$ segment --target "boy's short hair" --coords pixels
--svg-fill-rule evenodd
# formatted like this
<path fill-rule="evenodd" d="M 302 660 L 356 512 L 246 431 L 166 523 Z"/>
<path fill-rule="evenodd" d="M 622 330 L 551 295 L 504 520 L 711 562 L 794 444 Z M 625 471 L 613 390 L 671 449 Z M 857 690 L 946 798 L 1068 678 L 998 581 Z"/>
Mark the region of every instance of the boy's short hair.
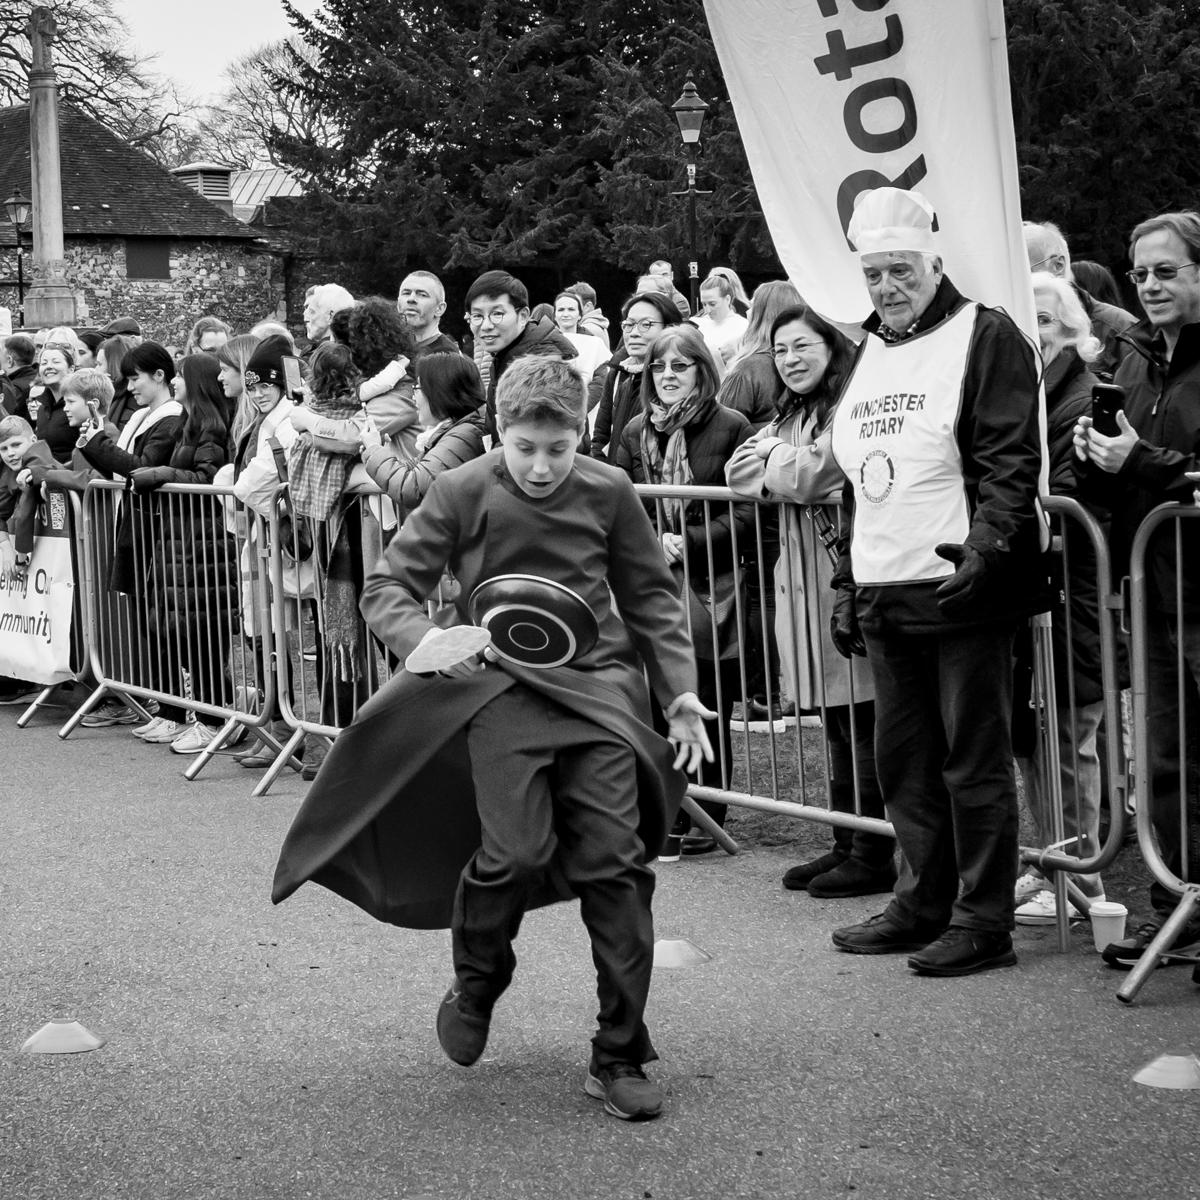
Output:
<path fill-rule="evenodd" d="M 476 279 L 468 291 L 465 302 L 468 313 L 475 300 L 482 298 L 495 300 L 507 297 L 518 312 L 530 307 L 528 291 L 525 285 L 509 273 L 499 270 L 493 270 L 485 273 Z"/>
<path fill-rule="evenodd" d="M 64 381 L 62 391 L 64 395 L 69 394 L 79 396 L 90 404 L 95 404 L 99 413 L 105 416 L 115 393 L 114 384 L 107 374 L 95 368 L 85 368 L 75 372 Z"/>
<path fill-rule="evenodd" d="M 564 290 L 568 293 L 575 295 L 585 302 L 594 306 L 597 301 L 597 294 L 594 288 L 590 284 L 581 281 L 573 284 Z"/>
<path fill-rule="evenodd" d="M 35 437 L 34 430 L 31 424 L 22 417 L 11 415 L 0 419 L 0 443 L 4 442 L 16 437 L 27 437 L 31 439 Z"/>
<path fill-rule="evenodd" d="M 514 361 L 503 374 L 498 382 L 495 399 L 498 424 L 504 427 L 522 423 L 547 424 L 582 433 L 586 426 L 587 398 L 586 386 L 577 371 L 562 359 L 540 356 L 528 356 Z"/>
<path fill-rule="evenodd" d="M 17 365 L 24 366 L 32 365 L 37 355 L 36 345 L 32 338 L 24 334 L 15 334 L 5 339 L 4 347 Z"/>

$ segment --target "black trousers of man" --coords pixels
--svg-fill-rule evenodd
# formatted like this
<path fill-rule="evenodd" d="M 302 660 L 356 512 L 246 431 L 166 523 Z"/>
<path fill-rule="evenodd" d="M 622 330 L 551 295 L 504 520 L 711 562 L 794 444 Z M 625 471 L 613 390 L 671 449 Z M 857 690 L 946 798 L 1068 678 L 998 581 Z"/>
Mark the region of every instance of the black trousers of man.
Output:
<path fill-rule="evenodd" d="M 581 914 L 591 939 L 600 1006 L 593 1054 L 601 1067 L 618 1062 L 644 1063 L 657 1059 L 643 1020 L 653 964 L 653 928 L 651 904 L 655 881 L 638 834 L 636 754 L 625 741 L 520 683 L 486 704 L 466 728 L 477 804 L 482 827 L 482 845 L 461 876 L 452 919 L 453 959 L 462 991 L 476 1007 L 488 1013 L 511 981 L 517 960 L 512 947 L 532 892 L 541 884 L 555 855 L 568 883 L 581 899 Z"/>
<path fill-rule="evenodd" d="M 876 771 L 902 855 L 901 872 L 887 916 L 906 928 L 943 929 L 949 925 L 1000 933 L 1014 928 L 1014 893 L 1019 858 L 1019 820 L 1011 740 L 1013 628 L 985 628 L 925 635 L 893 631 L 864 633 L 876 692 Z"/>

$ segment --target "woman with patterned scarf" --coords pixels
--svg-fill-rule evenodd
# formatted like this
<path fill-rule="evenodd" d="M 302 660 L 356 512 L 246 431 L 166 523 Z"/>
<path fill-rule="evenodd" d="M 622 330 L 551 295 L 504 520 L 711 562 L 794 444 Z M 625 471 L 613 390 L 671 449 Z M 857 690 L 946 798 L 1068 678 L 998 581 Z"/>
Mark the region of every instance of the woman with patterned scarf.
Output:
<path fill-rule="evenodd" d="M 626 425 L 614 461 L 635 483 L 711 486 L 725 486 L 725 463 L 753 433 L 744 415 L 725 408 L 715 399 L 720 383 L 719 369 L 700 332 L 689 324 L 669 326 L 648 342 L 640 386 L 641 413 Z M 683 586 L 702 598 L 710 595 L 709 542 L 711 538 L 713 583 L 733 570 L 735 526 L 738 557 L 750 555 L 754 536 L 752 505 L 711 504 L 707 529 L 703 502 L 648 501 L 648 509 L 659 530 L 663 552 Z M 706 787 L 729 788 L 734 764 L 729 724 L 733 702 L 740 698 L 740 673 L 738 653 L 713 653 L 710 619 L 697 620 L 697 606 L 693 602 L 693 641 L 696 646 L 700 698 L 707 708 L 720 710 L 719 728 L 722 750 L 713 763 L 702 763 L 699 776 Z M 715 848 L 711 839 L 694 832 L 683 839 L 684 853 L 702 853 Z M 700 802 L 715 820 L 723 825 L 726 806 Z"/>

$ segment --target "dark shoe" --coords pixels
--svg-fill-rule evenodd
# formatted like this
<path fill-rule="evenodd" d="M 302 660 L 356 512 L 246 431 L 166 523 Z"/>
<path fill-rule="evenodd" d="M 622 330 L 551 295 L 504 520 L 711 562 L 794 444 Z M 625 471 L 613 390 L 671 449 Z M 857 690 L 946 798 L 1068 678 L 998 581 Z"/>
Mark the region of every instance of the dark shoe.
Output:
<path fill-rule="evenodd" d="M 836 947 L 846 952 L 860 954 L 909 953 L 923 949 L 938 937 L 939 931 L 935 929 L 923 930 L 903 927 L 894 923 L 886 913 L 880 913 L 859 924 L 839 928 L 834 930 L 831 936 Z"/>
<path fill-rule="evenodd" d="M 312 764 L 307 762 L 303 764 L 301 775 L 303 781 L 311 782 L 316 779 L 319 769 L 319 764 Z"/>
<path fill-rule="evenodd" d="M 1102 958 L 1109 965 L 1118 969 L 1129 970 L 1136 964 L 1146 949 L 1162 929 L 1169 915 L 1165 913 L 1156 913 L 1151 919 L 1139 926 L 1133 936 L 1108 945 L 1102 952 Z M 1200 917 L 1193 917 L 1185 925 L 1171 946 L 1166 948 L 1171 952 L 1163 955 L 1159 965 L 1194 962 L 1200 954 Z"/>
<path fill-rule="evenodd" d="M 847 860 L 844 855 L 836 851 L 831 851 L 814 860 L 789 869 L 782 878 L 783 887 L 790 890 L 805 890 L 813 879 L 832 870 Z"/>
<path fill-rule="evenodd" d="M 696 856 L 709 853 L 717 849 L 717 844 L 714 838 L 702 833 L 690 833 L 681 839 L 681 853 L 685 856 Z"/>
<path fill-rule="evenodd" d="M 1017 957 L 1012 947 L 1012 938 L 1008 932 L 983 931 L 951 926 L 923 951 L 910 958 L 907 965 L 919 974 L 938 976 L 962 976 L 986 970 L 1017 965 Z"/>
<path fill-rule="evenodd" d="M 439 1006 L 436 1021 L 436 1031 L 440 1045 L 449 1058 L 459 1065 L 470 1066 L 477 1061 L 485 1049 L 490 1025 L 490 1014 L 485 1014 L 473 1007 L 459 989 L 459 985 L 456 980 Z"/>
<path fill-rule="evenodd" d="M 876 869 L 852 856 L 833 869 L 811 880 L 808 887 L 809 895 L 819 898 L 842 898 L 892 892 L 897 879 L 897 873 L 893 863 L 888 863 L 886 867 Z"/>
<path fill-rule="evenodd" d="M 663 1098 L 660 1088 L 648 1079 L 642 1067 L 632 1063 L 617 1063 L 607 1067 L 599 1067 L 593 1058 L 583 1088 L 590 1097 L 603 1100 L 606 1112 L 622 1120 L 647 1120 L 658 1116 L 662 1110 Z"/>

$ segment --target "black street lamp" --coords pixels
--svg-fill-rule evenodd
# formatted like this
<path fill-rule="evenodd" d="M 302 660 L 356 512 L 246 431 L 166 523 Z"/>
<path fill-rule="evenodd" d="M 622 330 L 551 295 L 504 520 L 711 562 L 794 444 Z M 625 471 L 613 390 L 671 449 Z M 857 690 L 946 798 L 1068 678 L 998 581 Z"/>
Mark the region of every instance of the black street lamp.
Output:
<path fill-rule="evenodd" d="M 672 106 L 679 125 L 682 139 L 688 155 L 687 171 L 688 185 L 686 192 L 675 192 L 674 195 L 687 195 L 689 199 L 690 245 L 689 279 L 690 283 L 690 297 L 693 314 L 698 311 L 699 274 L 698 269 L 696 196 L 712 194 L 708 192 L 697 192 L 695 155 L 705 114 L 709 106 L 698 95 L 689 69 L 682 95 Z"/>
<path fill-rule="evenodd" d="M 19 328 L 25 328 L 22 230 L 29 218 L 32 206 L 30 201 L 18 190 L 4 203 L 8 217 L 14 228 L 17 241 L 18 305 Z"/>

